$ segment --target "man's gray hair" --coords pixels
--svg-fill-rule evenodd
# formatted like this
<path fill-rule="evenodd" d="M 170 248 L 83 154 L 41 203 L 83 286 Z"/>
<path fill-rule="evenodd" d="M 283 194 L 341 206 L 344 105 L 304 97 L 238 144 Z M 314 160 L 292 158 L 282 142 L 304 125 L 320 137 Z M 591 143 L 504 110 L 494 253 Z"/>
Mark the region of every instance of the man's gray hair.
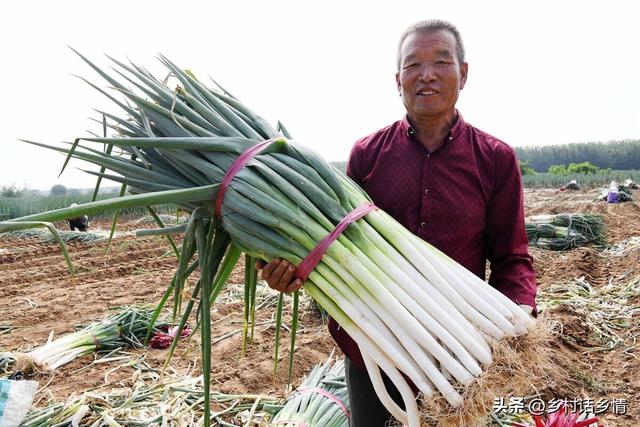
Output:
<path fill-rule="evenodd" d="M 450 32 L 454 37 L 456 41 L 456 54 L 459 64 L 460 65 L 464 63 L 465 57 L 465 52 L 463 42 L 459 31 L 454 25 L 446 21 L 434 19 L 432 20 L 427 20 L 416 22 L 405 30 L 400 39 L 397 51 L 397 67 L 400 71 L 401 56 L 402 52 L 401 51 L 403 43 L 408 36 L 415 33 L 430 33 L 445 30 Z"/>

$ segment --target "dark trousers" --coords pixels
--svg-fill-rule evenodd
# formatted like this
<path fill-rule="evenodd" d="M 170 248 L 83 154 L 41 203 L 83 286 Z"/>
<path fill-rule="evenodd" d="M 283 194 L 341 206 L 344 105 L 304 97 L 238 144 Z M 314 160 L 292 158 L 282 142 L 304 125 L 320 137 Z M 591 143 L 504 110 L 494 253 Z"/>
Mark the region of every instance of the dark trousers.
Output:
<path fill-rule="evenodd" d="M 69 224 L 70 228 L 71 231 L 75 231 L 76 227 L 79 231 L 83 232 L 87 230 L 87 223 L 85 220 L 81 219 L 74 218 L 69 220 Z"/>
<path fill-rule="evenodd" d="M 346 356 L 345 358 L 345 373 L 351 412 L 351 422 L 350 427 L 379 427 L 400 426 L 401 424 L 394 419 L 384 406 L 377 396 L 367 372 L 354 365 Z M 400 394 L 393 384 L 383 372 L 382 374 L 384 383 L 390 396 L 400 407 L 404 409 L 404 404 Z"/>

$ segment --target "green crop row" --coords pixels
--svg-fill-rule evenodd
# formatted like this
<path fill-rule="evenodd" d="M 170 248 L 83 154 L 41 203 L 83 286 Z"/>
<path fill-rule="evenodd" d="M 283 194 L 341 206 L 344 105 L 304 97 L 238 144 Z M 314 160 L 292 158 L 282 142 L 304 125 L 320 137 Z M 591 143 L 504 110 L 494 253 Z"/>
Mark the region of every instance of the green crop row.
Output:
<path fill-rule="evenodd" d="M 561 175 L 546 173 L 538 173 L 530 175 L 524 175 L 522 178 L 524 187 L 529 188 L 550 188 L 559 187 L 566 184 L 572 180 L 576 180 L 579 185 L 584 188 L 591 188 L 607 186 L 614 180 L 621 184 L 627 179 L 631 179 L 636 183 L 640 183 L 640 170 L 612 170 L 591 174 L 575 174 Z"/>
<path fill-rule="evenodd" d="M 5 220 L 48 211 L 68 207 L 73 203 L 81 204 L 91 202 L 91 195 L 86 195 L 45 196 L 26 195 L 19 197 L 4 197 L 0 196 L 0 220 Z M 148 215 L 148 211 L 143 208 L 136 208 L 134 209 L 123 209 L 120 215 L 131 216 Z M 171 205 L 152 206 L 159 213 L 175 213 L 175 206 Z M 107 218 L 112 216 L 112 212 L 105 212 L 94 217 L 95 218 Z M 103 194 L 98 196 L 99 200 L 115 197 L 115 194 Z"/>

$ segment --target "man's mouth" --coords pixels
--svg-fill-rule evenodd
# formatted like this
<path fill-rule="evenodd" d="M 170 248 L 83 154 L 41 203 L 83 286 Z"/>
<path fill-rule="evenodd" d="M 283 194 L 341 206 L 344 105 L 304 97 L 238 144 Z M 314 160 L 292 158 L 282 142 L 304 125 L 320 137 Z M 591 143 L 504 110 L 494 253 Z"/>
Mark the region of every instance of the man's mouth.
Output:
<path fill-rule="evenodd" d="M 436 94 L 439 93 L 433 90 L 429 90 L 425 89 L 417 92 L 417 95 L 424 96 L 431 96 Z"/>

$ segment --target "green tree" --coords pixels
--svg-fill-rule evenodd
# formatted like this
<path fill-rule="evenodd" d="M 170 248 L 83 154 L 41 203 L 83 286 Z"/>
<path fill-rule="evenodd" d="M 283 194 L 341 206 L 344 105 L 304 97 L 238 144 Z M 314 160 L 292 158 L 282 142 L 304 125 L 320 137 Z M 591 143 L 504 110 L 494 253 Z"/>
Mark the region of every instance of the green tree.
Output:
<path fill-rule="evenodd" d="M 588 174 L 596 174 L 599 170 L 599 168 L 590 162 L 586 161 L 579 163 L 571 163 L 567 168 L 567 173 Z"/>
<path fill-rule="evenodd" d="M 522 161 L 518 160 L 519 165 L 521 173 L 521 175 L 531 175 L 536 174 L 536 170 L 532 167 L 529 165 L 528 161 Z"/>
<path fill-rule="evenodd" d="M 568 173 L 567 168 L 563 165 L 551 165 L 548 170 L 548 173 L 554 175 L 567 175 Z"/>
<path fill-rule="evenodd" d="M 63 196 L 67 194 L 67 189 L 64 185 L 56 184 L 51 187 L 50 192 L 50 196 Z"/>
<path fill-rule="evenodd" d="M 620 141 L 576 143 L 555 145 L 515 147 L 516 154 L 519 159 L 528 161 L 531 166 L 538 171 L 543 171 L 555 164 L 566 164 L 584 162 L 588 162 L 600 168 L 610 168 L 614 170 L 635 170 L 640 169 L 640 140 L 624 140 Z"/>
<path fill-rule="evenodd" d="M 16 198 L 21 197 L 23 193 L 22 189 L 14 185 L 5 185 L 1 187 L 0 188 L 0 193 L 3 197 L 12 198 Z"/>

